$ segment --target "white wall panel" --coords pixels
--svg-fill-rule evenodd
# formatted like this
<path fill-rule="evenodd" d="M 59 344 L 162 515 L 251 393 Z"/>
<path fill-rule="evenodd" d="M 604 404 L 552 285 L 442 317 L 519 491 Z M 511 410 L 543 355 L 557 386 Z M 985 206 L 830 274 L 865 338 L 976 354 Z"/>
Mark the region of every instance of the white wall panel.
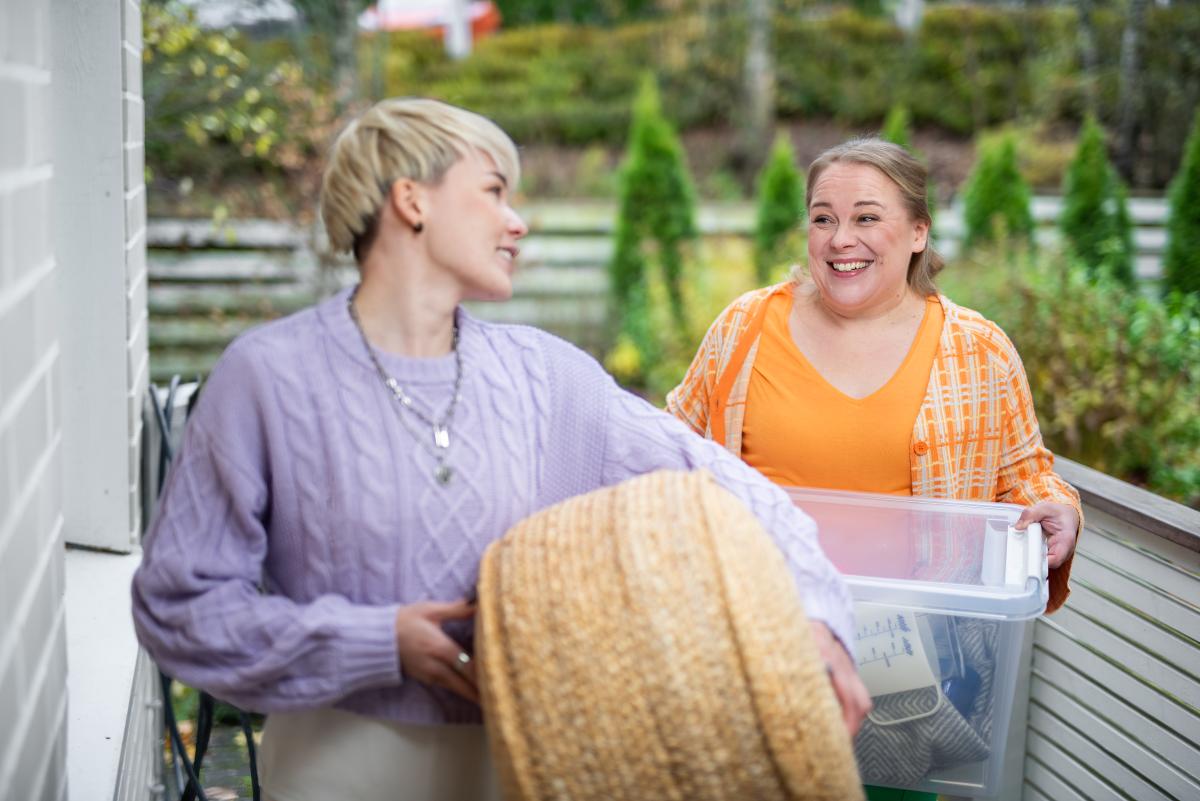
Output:
<path fill-rule="evenodd" d="M 61 798 L 65 784 L 65 737 L 66 669 L 60 464 L 61 418 L 56 408 L 55 379 L 59 365 L 61 323 L 55 299 L 56 271 L 50 229 L 53 172 L 49 110 L 53 87 L 48 62 L 50 50 L 49 0 L 0 0 L 0 375 L 0 722 L 0 797 L 18 799 Z"/>

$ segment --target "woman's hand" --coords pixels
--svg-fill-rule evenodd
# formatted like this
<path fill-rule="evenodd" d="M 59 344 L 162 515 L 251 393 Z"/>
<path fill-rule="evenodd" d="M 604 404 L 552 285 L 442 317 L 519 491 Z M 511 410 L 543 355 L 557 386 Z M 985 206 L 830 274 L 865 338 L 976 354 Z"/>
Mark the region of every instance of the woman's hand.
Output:
<path fill-rule="evenodd" d="M 475 703 L 479 703 L 474 663 L 470 661 L 460 661 L 460 655 L 465 655 L 461 646 L 447 635 L 440 626 L 443 621 L 469 619 L 477 612 L 475 604 L 462 600 L 453 602 L 420 602 L 401 607 L 397 613 L 395 623 L 395 634 L 404 675 L 430 685 L 445 688 Z"/>
<path fill-rule="evenodd" d="M 834 637 L 825 623 L 818 621 L 809 621 L 820 654 L 826 665 L 832 685 L 842 709 L 843 717 L 851 738 L 857 734 L 864 718 L 872 706 L 869 694 L 858 674 L 852 659 L 840 642 Z"/>
<path fill-rule="evenodd" d="M 1039 522 L 1047 540 L 1049 568 L 1058 568 L 1074 553 L 1079 523 L 1079 518 L 1074 508 L 1067 504 L 1052 502 L 1040 502 L 1024 509 L 1014 525 L 1015 529 L 1024 530 L 1030 523 Z"/>

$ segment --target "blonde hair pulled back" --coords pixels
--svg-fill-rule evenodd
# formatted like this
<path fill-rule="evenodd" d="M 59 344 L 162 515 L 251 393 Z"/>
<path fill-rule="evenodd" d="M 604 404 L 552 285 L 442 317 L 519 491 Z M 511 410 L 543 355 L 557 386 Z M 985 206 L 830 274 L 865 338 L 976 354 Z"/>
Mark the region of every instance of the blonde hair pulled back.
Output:
<path fill-rule="evenodd" d="M 905 148 L 876 137 L 853 139 L 828 149 L 819 155 L 809 166 L 806 187 L 806 209 L 810 206 L 815 185 L 822 173 L 833 164 L 840 163 L 862 164 L 876 168 L 890 179 L 898 188 L 911 219 L 924 222 L 932 228 L 932 218 L 928 202 L 927 169 Z M 942 257 L 933 248 L 931 232 L 924 249 L 912 255 L 907 274 L 907 282 L 912 289 L 924 297 L 938 292 L 933 278 L 945 267 Z"/>

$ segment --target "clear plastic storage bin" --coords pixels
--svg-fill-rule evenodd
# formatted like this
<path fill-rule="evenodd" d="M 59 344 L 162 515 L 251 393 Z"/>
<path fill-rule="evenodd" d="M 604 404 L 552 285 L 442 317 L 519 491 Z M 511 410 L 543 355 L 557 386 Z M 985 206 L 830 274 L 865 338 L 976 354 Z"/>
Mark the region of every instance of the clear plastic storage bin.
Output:
<path fill-rule="evenodd" d="M 974 797 L 998 794 L 1018 674 L 1024 622 L 1044 612 L 1048 594 L 1046 551 L 1040 527 L 1035 524 L 1023 532 L 1012 529 L 1022 507 L 1005 504 L 924 499 L 860 493 L 792 488 L 788 491 L 794 502 L 817 521 L 822 547 L 847 580 L 855 600 L 855 649 L 860 674 L 871 693 L 874 707 L 854 743 L 863 783 Z"/>

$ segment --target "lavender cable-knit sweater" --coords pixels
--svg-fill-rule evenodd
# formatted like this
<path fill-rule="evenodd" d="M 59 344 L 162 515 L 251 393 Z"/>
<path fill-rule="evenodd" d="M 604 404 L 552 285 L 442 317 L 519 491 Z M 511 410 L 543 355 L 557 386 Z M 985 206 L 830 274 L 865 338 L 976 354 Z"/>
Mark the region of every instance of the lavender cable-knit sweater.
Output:
<path fill-rule="evenodd" d="M 705 468 L 750 507 L 782 548 L 810 617 L 825 621 L 843 643 L 850 643 L 850 601 L 846 588 L 817 545 L 814 525 L 778 488 L 717 445 L 698 437 L 676 419 L 619 388 L 590 356 L 545 332 L 527 327 L 484 323 L 458 311 L 463 378 L 448 460 L 455 474 L 445 487 L 434 481 L 431 451 L 408 433 L 427 429 L 413 416 L 407 429 L 397 418 L 397 404 L 371 365 L 346 307 L 348 290 L 319 305 L 244 334 L 228 348 L 206 384 L 176 458 L 133 585 L 133 610 L 138 637 L 165 672 L 243 707 L 266 712 L 332 706 L 408 723 L 478 722 L 478 706 L 402 675 L 393 627 L 399 604 L 462 598 L 473 588 L 484 549 L 518 520 L 559 501 L 658 468 Z M 431 416 L 447 408 L 453 386 L 455 357 L 407 358 L 378 353 L 384 366 Z M 451 632 L 463 642 L 469 631 Z"/>

